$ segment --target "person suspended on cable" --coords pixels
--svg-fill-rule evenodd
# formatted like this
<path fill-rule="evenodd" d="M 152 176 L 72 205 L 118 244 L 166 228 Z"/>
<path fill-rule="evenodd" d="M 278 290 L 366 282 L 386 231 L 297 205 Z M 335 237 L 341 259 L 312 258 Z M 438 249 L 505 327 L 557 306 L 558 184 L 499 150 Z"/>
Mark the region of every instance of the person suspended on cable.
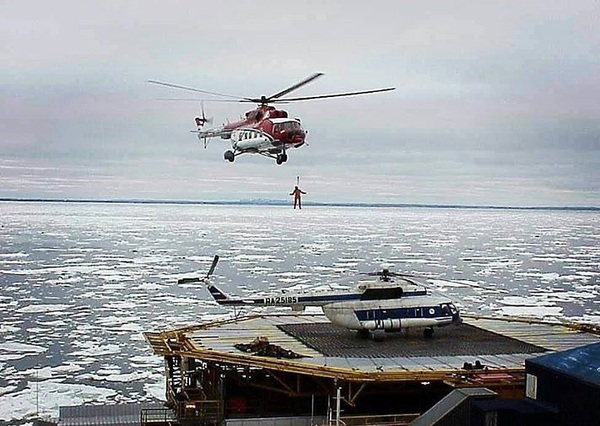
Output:
<path fill-rule="evenodd" d="M 301 196 L 302 194 L 306 194 L 307 193 L 303 191 L 297 186 L 296 185 L 293 191 L 293 192 L 288 195 L 294 195 L 294 210 L 298 206 L 299 209 L 301 209 Z"/>

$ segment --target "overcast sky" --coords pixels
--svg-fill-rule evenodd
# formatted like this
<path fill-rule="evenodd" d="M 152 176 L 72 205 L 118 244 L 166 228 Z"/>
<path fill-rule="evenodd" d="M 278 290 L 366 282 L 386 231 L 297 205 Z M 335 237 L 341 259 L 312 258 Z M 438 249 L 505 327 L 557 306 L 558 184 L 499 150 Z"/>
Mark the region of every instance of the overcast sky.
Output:
<path fill-rule="evenodd" d="M 596 1 L 271 1 L 138 1 L 55 1 L 3 0 L 0 6 L 0 197 L 228 200 L 256 198 L 286 199 L 300 175 L 300 187 L 308 193 L 304 201 L 331 201 L 521 206 L 600 206 L 600 3 Z M 215 138 L 205 150 L 191 132 L 200 104 L 192 101 L 166 101 L 159 98 L 194 98 L 193 94 L 146 83 L 152 79 L 247 97 L 273 94 L 318 71 L 326 75 L 293 93 L 298 96 L 396 86 L 396 91 L 372 95 L 289 104 L 284 107 L 308 129 L 308 145 L 288 152 L 290 160 L 279 167 L 272 159 L 246 154 L 230 164 L 222 158 L 229 143 Z M 217 124 L 237 120 L 252 105 L 212 102 L 205 107 Z"/>

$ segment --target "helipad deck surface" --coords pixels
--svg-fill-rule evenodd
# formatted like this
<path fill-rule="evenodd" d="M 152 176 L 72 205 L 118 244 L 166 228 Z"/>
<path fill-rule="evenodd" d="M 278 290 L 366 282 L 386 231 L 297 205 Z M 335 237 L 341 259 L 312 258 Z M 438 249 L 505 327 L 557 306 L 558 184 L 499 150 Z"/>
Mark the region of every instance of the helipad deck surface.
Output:
<path fill-rule="evenodd" d="M 486 330 L 466 324 L 435 329 L 435 337 L 428 339 L 424 338 L 421 330 L 408 333 L 386 333 L 384 337 L 385 341 L 376 341 L 366 338 L 358 338 L 355 332 L 346 329 L 329 323 L 306 323 L 302 324 L 281 324 L 279 328 L 327 357 L 337 357 L 360 358 L 367 357 L 374 358 L 452 356 L 469 356 L 492 355 L 519 353 L 535 353 L 546 352 L 544 348 Z"/>
<path fill-rule="evenodd" d="M 463 325 L 436 329 L 433 339 L 424 339 L 421 333 L 390 333 L 384 341 L 378 342 L 357 337 L 356 333 L 335 327 L 323 315 L 299 314 L 285 314 L 252 316 L 162 333 L 145 333 L 147 340 L 157 354 L 166 355 L 171 349 L 163 343 L 176 337 L 178 342 L 184 342 L 185 356 L 193 356 L 201 359 L 311 374 L 373 380 L 400 380 L 404 377 L 441 374 L 462 369 L 465 363 L 473 364 L 477 361 L 490 369 L 507 370 L 524 370 L 525 360 L 552 351 L 558 351 L 600 342 L 600 336 L 559 325 L 541 324 L 495 319 L 466 319 Z M 270 343 L 304 356 L 297 359 L 280 359 L 247 354 L 235 348 L 234 344 L 251 342 L 258 337 L 266 337 Z"/>

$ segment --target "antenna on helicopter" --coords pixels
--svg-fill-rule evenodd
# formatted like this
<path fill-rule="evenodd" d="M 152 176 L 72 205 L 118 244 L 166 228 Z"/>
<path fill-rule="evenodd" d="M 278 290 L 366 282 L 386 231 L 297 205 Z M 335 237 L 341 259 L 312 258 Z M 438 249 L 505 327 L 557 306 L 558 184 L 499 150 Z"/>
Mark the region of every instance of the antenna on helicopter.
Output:
<path fill-rule="evenodd" d="M 182 278 L 178 280 L 178 284 L 183 284 L 199 282 L 207 282 L 209 278 L 213 273 L 216 267 L 219 260 L 219 256 L 215 255 L 210 268 L 208 272 L 205 277 L 199 278 L 201 277 L 190 277 Z"/>

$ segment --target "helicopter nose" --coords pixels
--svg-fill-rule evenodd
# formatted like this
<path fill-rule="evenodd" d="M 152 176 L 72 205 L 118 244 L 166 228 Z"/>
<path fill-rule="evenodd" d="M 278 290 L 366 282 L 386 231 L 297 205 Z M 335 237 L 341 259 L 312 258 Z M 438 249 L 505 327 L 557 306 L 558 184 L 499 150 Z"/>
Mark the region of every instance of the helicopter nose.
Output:
<path fill-rule="evenodd" d="M 305 136 L 305 132 L 301 130 L 296 130 L 294 131 L 289 131 L 286 136 L 287 142 L 290 143 L 297 145 L 302 144 L 304 141 Z"/>

